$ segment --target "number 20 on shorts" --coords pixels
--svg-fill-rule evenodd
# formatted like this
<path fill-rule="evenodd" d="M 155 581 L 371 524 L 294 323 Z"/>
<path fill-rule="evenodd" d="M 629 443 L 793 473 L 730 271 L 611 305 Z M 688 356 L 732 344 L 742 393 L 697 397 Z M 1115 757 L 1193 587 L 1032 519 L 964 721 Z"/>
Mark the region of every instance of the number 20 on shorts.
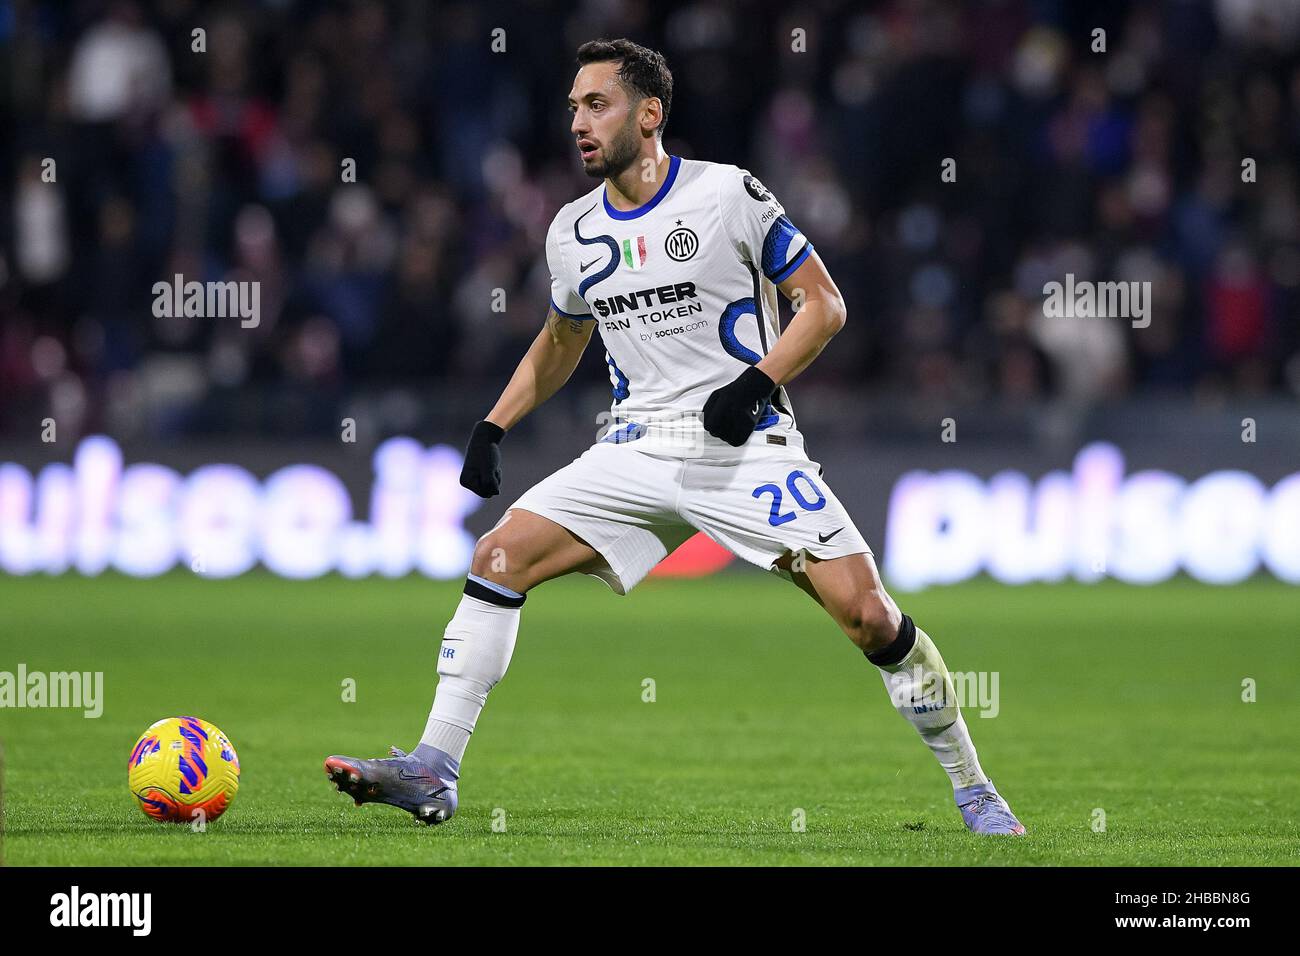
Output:
<path fill-rule="evenodd" d="M 801 470 L 794 470 L 785 478 L 785 489 L 802 510 L 811 512 L 821 510 L 826 504 L 825 495 L 814 481 Z M 793 509 L 782 514 L 781 509 L 783 497 L 783 488 L 775 483 L 767 483 L 755 488 L 751 495 L 757 499 L 769 494 L 773 497 L 768 523 L 775 527 L 796 519 L 799 513 Z M 810 500 L 804 489 L 799 485 L 801 479 L 814 497 Z"/>

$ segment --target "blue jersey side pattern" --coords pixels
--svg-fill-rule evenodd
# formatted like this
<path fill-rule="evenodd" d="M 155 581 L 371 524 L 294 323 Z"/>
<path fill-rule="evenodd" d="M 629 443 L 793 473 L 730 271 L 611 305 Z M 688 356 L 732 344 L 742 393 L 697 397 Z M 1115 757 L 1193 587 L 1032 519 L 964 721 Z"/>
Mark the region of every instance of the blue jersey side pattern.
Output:
<path fill-rule="evenodd" d="M 619 444 L 634 441 L 642 437 L 645 433 L 645 427 L 639 423 L 631 422 L 619 428 L 611 430 L 606 436 L 601 439 L 601 443 L 612 443 Z"/>
<path fill-rule="evenodd" d="M 589 238 L 582 236 L 579 231 L 579 225 L 582 219 L 598 207 L 594 205 L 574 221 L 574 234 L 576 241 L 583 245 L 593 245 L 600 244 L 605 246 L 609 249 L 611 256 L 609 263 L 602 269 L 581 281 L 578 290 L 579 296 L 585 298 L 586 292 L 594 285 L 609 278 L 615 272 L 620 258 L 618 246 L 614 238 L 608 235 L 601 235 Z"/>
<path fill-rule="evenodd" d="M 613 396 L 616 404 L 628 398 L 630 391 L 630 384 L 628 378 L 617 366 L 607 349 L 606 352 L 606 360 L 609 367 Z"/>
<path fill-rule="evenodd" d="M 740 318 L 746 315 L 753 315 L 761 323 L 754 297 L 746 297 L 728 304 L 719 321 L 719 339 L 727 354 L 751 366 L 760 361 L 761 356 L 741 343 L 735 333 L 735 326 Z M 779 422 L 779 415 L 769 402 L 763 411 L 754 429 L 760 431 L 771 427 Z"/>
<path fill-rule="evenodd" d="M 735 333 L 735 327 L 740 318 L 746 315 L 753 315 L 758 319 L 758 311 L 754 297 L 745 297 L 729 304 L 719 318 L 719 337 L 724 350 L 732 357 L 751 365 L 761 360 L 761 356 L 741 343 Z"/>
<path fill-rule="evenodd" d="M 755 426 L 755 431 L 761 431 L 771 427 L 779 422 L 779 415 L 775 410 L 770 401 L 765 407 L 761 416 Z"/>

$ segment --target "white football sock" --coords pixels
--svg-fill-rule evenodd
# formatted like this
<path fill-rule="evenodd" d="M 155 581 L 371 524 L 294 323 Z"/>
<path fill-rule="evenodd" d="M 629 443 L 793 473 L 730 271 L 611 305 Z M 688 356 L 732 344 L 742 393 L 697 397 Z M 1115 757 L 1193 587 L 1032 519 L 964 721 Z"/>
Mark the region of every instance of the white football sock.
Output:
<path fill-rule="evenodd" d="M 953 683 L 940 653 L 926 633 L 916 627 L 914 646 L 897 664 L 877 665 L 895 707 L 916 729 L 948 775 L 955 790 L 987 782 L 966 724 L 960 712 Z"/>
<path fill-rule="evenodd" d="M 502 606 L 465 594 L 445 631 L 439 654 L 437 671 L 440 678 L 421 743 L 445 752 L 457 762 L 461 760 L 489 692 L 505 674 L 515 647 L 521 608 Z M 494 585 L 491 589 L 503 593 L 508 590 Z"/>

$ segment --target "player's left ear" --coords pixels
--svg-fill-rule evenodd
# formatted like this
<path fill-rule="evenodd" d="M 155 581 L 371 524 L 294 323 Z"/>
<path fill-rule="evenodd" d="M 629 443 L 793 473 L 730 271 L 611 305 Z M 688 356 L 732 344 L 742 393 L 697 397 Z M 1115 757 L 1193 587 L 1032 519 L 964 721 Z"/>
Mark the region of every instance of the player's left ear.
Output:
<path fill-rule="evenodd" d="M 662 119 L 662 103 L 658 97 L 647 97 L 642 100 L 639 108 L 641 129 L 648 135 L 654 135 Z"/>

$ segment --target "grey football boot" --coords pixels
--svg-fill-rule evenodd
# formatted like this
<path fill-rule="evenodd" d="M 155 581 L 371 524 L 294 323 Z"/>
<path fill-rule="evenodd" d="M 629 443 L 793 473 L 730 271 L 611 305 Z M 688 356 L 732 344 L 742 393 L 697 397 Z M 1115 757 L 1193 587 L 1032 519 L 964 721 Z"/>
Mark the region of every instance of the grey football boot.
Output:
<path fill-rule="evenodd" d="M 428 825 L 440 824 L 450 819 L 457 809 L 458 799 L 454 771 L 441 776 L 429 764 L 393 746 L 390 758 L 365 759 L 333 755 L 324 760 L 325 771 L 340 791 L 351 795 L 358 806 L 367 802 L 378 802 L 392 805 L 411 813 L 420 821 Z"/>

